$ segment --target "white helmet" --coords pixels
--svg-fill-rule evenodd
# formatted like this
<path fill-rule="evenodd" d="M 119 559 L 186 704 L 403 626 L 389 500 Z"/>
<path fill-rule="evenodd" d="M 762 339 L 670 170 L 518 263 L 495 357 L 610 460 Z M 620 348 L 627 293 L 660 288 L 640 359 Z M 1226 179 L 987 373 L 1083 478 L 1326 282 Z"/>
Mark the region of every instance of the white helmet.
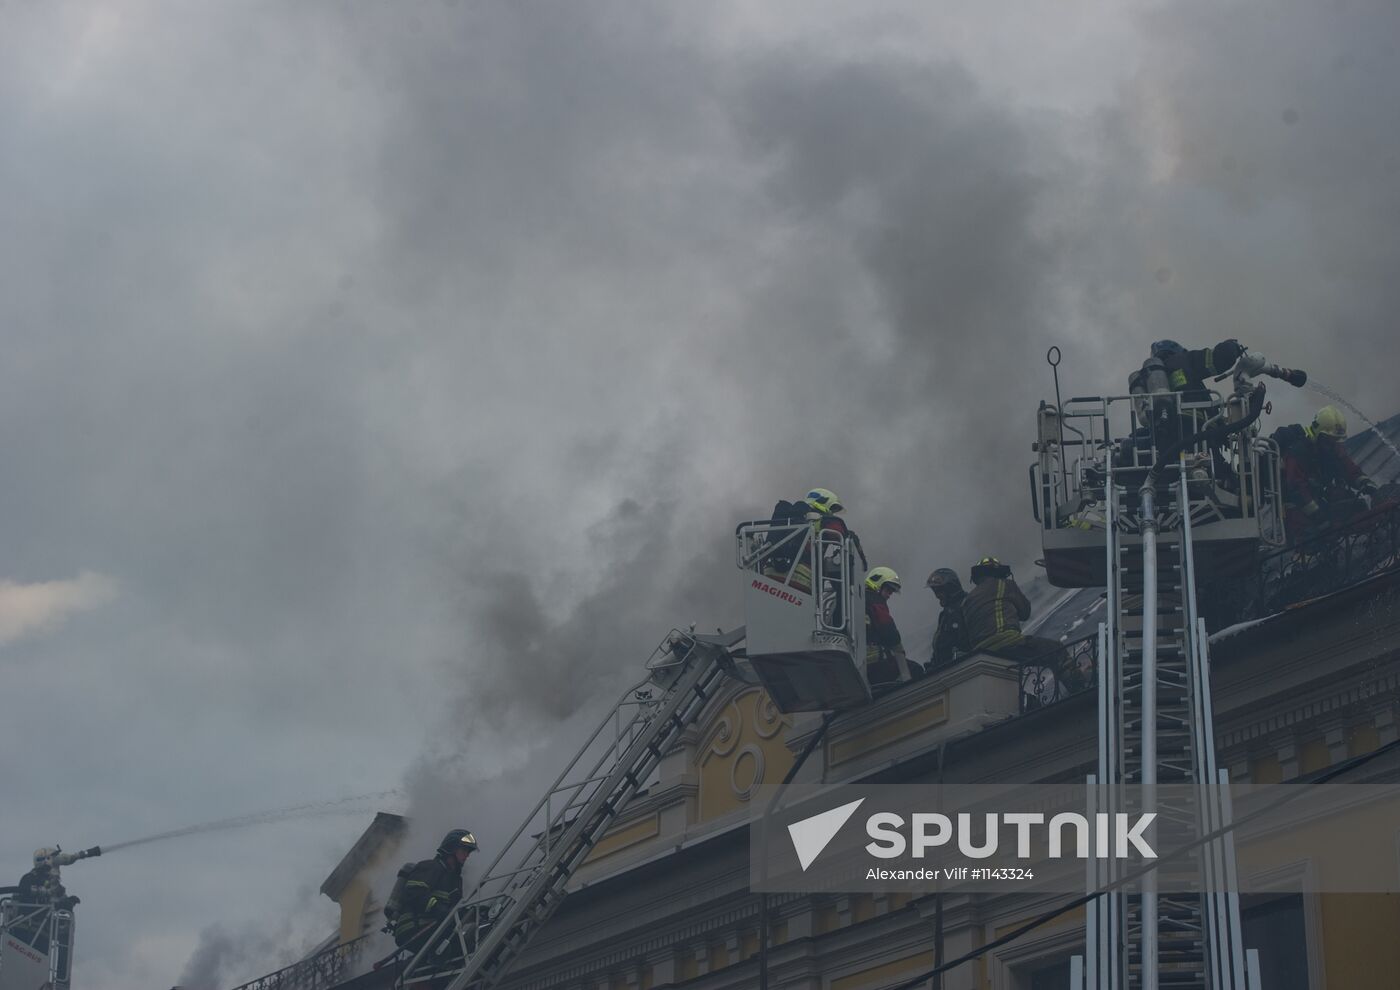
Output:
<path fill-rule="evenodd" d="M 33 855 L 33 861 L 36 868 L 52 865 L 52 861 L 59 853 L 61 849 L 49 847 L 44 847 L 36 850 Z"/>

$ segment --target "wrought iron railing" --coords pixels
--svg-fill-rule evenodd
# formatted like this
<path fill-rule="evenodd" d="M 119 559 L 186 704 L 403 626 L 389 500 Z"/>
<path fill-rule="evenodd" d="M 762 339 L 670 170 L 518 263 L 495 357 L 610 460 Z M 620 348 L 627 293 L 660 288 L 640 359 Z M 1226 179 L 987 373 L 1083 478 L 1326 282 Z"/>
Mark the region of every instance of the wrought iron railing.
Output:
<path fill-rule="evenodd" d="M 1021 713 L 1039 709 L 1092 689 L 1096 686 L 1098 665 L 1098 635 L 1090 635 L 1079 639 L 1067 642 L 1032 657 L 1018 659 L 1018 682 L 1020 686 L 1019 709 Z"/>
<path fill-rule="evenodd" d="M 1262 554 L 1252 572 L 1208 584 L 1200 598 L 1201 609 L 1211 630 L 1277 613 L 1292 605 L 1323 596 L 1400 567 L 1400 504 L 1392 503 L 1302 540 L 1287 548 Z"/>
<path fill-rule="evenodd" d="M 294 964 L 241 985 L 233 990 L 324 990 L 344 981 L 354 975 L 353 968 L 373 935 L 368 934 L 347 942 L 336 944 Z"/>
<path fill-rule="evenodd" d="M 1324 596 L 1400 567 L 1400 504 L 1390 504 L 1286 548 L 1262 554 L 1250 572 L 1210 583 L 1199 597 L 1200 610 L 1212 630 L 1269 615 L 1307 600 Z M 1098 637 L 1091 635 L 1027 659 L 1018 659 L 1021 713 L 1038 709 L 1096 687 Z"/>

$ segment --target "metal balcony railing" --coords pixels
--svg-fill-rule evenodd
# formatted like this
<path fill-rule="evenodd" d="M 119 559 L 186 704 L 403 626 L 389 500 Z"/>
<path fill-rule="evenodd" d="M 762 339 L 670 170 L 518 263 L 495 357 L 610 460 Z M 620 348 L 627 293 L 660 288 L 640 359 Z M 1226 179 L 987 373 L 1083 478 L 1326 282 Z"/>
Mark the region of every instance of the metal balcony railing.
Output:
<path fill-rule="evenodd" d="M 1216 630 L 1243 621 L 1265 617 L 1302 602 L 1327 595 L 1400 567 L 1400 504 L 1389 504 L 1280 550 L 1272 550 L 1261 555 L 1257 566 L 1246 574 L 1225 581 L 1211 582 L 1203 590 L 1200 601 L 1210 629 Z"/>
<path fill-rule="evenodd" d="M 344 981 L 353 975 L 353 968 L 373 935 L 367 934 L 353 940 L 334 945 L 294 964 L 241 985 L 233 990 L 324 990 Z"/>
<path fill-rule="evenodd" d="M 1096 634 L 1065 643 L 1040 655 L 1018 661 L 1019 710 L 1022 714 L 1048 706 L 1096 687 L 1098 666 L 1098 638 Z"/>

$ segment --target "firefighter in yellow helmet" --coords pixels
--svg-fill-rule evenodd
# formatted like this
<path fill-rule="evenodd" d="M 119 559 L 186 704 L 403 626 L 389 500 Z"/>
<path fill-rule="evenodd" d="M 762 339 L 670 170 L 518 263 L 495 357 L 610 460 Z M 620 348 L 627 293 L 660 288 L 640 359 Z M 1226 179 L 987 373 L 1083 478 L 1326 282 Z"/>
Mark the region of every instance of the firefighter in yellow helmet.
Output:
<path fill-rule="evenodd" d="M 899 631 L 888 606 L 889 599 L 901 589 L 900 578 L 894 570 L 885 566 L 877 566 L 869 571 L 865 581 L 866 663 L 867 679 L 872 688 L 912 680 L 916 675 L 912 670 L 918 665 L 907 658 Z"/>
<path fill-rule="evenodd" d="M 817 555 L 833 564 L 849 531 L 845 521 L 839 515 L 845 509 L 835 492 L 822 488 L 814 488 L 809 491 L 801 503 L 808 507 Z M 800 563 L 794 572 L 794 584 L 805 583 L 807 587 L 811 587 L 811 572 Z"/>
<path fill-rule="evenodd" d="M 1272 437 L 1279 446 L 1283 458 L 1282 471 L 1286 531 L 1292 542 L 1342 520 L 1356 510 L 1355 495 L 1375 495 L 1378 486 L 1359 467 L 1346 450 L 1347 424 L 1345 417 L 1336 407 L 1329 405 L 1318 410 L 1310 426 L 1293 425 L 1276 431 Z"/>
<path fill-rule="evenodd" d="M 812 562 L 815 556 L 830 556 L 840 548 L 849 531 L 840 514 L 845 507 L 836 493 L 824 488 L 812 488 L 797 502 L 779 501 L 774 508 L 771 522 L 777 527 L 773 548 L 765 553 L 763 568 L 765 575 L 775 580 L 785 580 L 790 571 L 789 585 L 805 594 L 812 592 Z M 810 523 L 810 543 L 805 539 L 807 531 L 801 528 L 803 522 Z"/>

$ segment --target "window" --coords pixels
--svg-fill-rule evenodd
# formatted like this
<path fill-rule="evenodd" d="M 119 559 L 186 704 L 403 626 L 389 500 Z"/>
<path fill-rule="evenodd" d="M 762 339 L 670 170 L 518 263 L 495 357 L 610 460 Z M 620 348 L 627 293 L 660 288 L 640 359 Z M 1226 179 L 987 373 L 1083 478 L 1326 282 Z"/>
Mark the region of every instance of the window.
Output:
<path fill-rule="evenodd" d="M 1302 894 L 1256 895 L 1241 897 L 1241 912 L 1244 943 L 1247 948 L 1258 950 L 1263 985 L 1273 990 L 1308 990 L 1308 956 Z"/>
<path fill-rule="evenodd" d="M 1067 959 L 1048 965 L 1038 965 L 1030 970 L 1026 987 L 1030 990 L 1065 990 L 1069 987 L 1070 979 L 1070 963 Z"/>

